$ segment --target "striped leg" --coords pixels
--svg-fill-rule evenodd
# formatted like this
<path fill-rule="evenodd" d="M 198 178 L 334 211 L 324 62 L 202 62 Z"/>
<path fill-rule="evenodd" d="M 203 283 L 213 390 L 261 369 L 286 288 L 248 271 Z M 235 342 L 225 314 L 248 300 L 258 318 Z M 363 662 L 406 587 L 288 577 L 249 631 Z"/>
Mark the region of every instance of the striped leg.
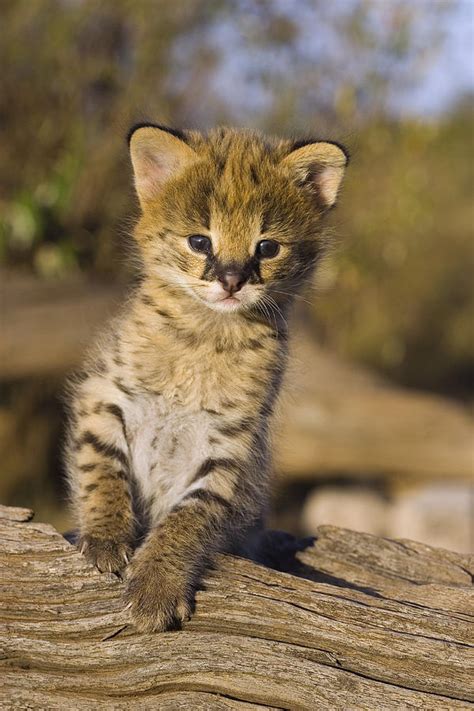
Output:
<path fill-rule="evenodd" d="M 250 488 L 242 483 L 248 474 L 242 466 L 231 460 L 206 460 L 202 469 L 208 473 L 195 483 L 179 505 L 173 509 L 161 524 L 150 532 L 145 542 L 136 553 L 127 571 L 128 585 L 126 594 L 134 622 L 141 631 L 164 630 L 175 626 L 188 618 L 191 612 L 194 594 L 200 576 L 219 550 L 225 548 L 239 521 L 245 522 L 245 526 L 251 526 L 260 511 L 257 503 L 258 497 L 251 495 Z"/>
<path fill-rule="evenodd" d="M 129 462 L 125 437 L 123 417 L 119 406 L 107 403 L 96 403 L 83 410 L 78 422 L 78 434 L 74 441 L 70 457 L 71 471 L 70 475 L 79 523 L 79 547 L 89 560 L 102 571 L 118 572 L 124 568 L 131 556 L 134 524 L 132 510 L 129 473 Z"/>

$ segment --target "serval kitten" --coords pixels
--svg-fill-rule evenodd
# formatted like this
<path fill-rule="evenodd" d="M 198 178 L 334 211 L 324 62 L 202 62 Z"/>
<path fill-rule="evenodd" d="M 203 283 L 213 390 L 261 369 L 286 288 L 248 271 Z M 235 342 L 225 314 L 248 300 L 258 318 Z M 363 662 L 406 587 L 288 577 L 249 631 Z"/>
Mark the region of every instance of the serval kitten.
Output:
<path fill-rule="evenodd" d="M 130 131 L 129 144 L 141 214 L 135 229 L 141 264 L 140 282 L 89 358 L 82 373 L 73 382 L 67 461 L 72 497 L 78 524 L 80 551 L 102 571 L 118 572 L 126 567 L 126 596 L 135 625 L 142 631 L 168 630 L 189 617 L 198 580 L 219 551 L 238 551 L 262 520 L 267 502 L 270 474 L 269 428 L 287 357 L 287 320 L 292 300 L 310 276 L 325 245 L 321 219 L 335 202 L 348 158 L 343 148 L 331 142 L 278 140 L 255 132 L 221 128 L 206 134 L 141 124 Z"/>

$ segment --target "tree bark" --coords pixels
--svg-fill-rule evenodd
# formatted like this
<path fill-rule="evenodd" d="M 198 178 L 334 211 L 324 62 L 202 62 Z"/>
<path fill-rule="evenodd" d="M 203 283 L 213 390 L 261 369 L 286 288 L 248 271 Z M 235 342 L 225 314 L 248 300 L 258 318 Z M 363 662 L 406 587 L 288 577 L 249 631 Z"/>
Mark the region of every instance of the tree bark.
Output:
<path fill-rule="evenodd" d="M 33 522 L 30 510 L 0 507 L 0 632 L 1 664 L 0 701 L 1 708 L 90 709 L 307 709 L 445 709 L 472 708 L 474 619 L 473 558 L 408 541 L 393 541 L 328 526 L 319 528 L 316 540 L 296 542 L 282 534 L 267 534 L 267 557 L 280 571 L 232 556 L 221 556 L 196 597 L 196 613 L 181 631 L 146 635 L 135 632 L 121 601 L 123 582 L 113 575 L 98 573 L 52 526 Z"/>

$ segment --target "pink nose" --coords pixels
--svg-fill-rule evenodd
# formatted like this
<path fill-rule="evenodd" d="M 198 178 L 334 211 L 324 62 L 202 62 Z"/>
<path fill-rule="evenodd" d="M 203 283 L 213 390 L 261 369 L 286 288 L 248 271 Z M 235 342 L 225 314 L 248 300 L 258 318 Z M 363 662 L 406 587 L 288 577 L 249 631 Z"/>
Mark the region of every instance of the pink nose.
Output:
<path fill-rule="evenodd" d="M 240 273 L 236 272 L 225 272 L 223 275 L 219 276 L 219 280 L 226 291 L 231 295 L 237 292 L 241 289 L 245 282 L 245 280 Z"/>

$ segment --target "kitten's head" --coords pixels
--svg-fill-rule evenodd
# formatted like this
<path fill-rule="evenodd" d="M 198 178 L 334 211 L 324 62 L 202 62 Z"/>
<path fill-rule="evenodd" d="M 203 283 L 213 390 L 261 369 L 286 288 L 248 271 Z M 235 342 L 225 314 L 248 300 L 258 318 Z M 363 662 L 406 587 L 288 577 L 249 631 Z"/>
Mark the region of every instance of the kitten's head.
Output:
<path fill-rule="evenodd" d="M 156 276 L 197 299 L 211 309 L 227 312 L 256 308 L 290 299 L 311 273 L 324 245 L 321 230 L 321 221 L 326 211 L 334 205 L 347 162 L 347 154 L 341 146 L 331 142 L 281 140 L 263 136 L 255 132 L 221 128 L 204 135 L 194 131 L 183 132 L 152 125 L 139 125 L 130 131 L 130 148 L 136 188 L 142 211 L 136 230 L 148 278 Z"/>

